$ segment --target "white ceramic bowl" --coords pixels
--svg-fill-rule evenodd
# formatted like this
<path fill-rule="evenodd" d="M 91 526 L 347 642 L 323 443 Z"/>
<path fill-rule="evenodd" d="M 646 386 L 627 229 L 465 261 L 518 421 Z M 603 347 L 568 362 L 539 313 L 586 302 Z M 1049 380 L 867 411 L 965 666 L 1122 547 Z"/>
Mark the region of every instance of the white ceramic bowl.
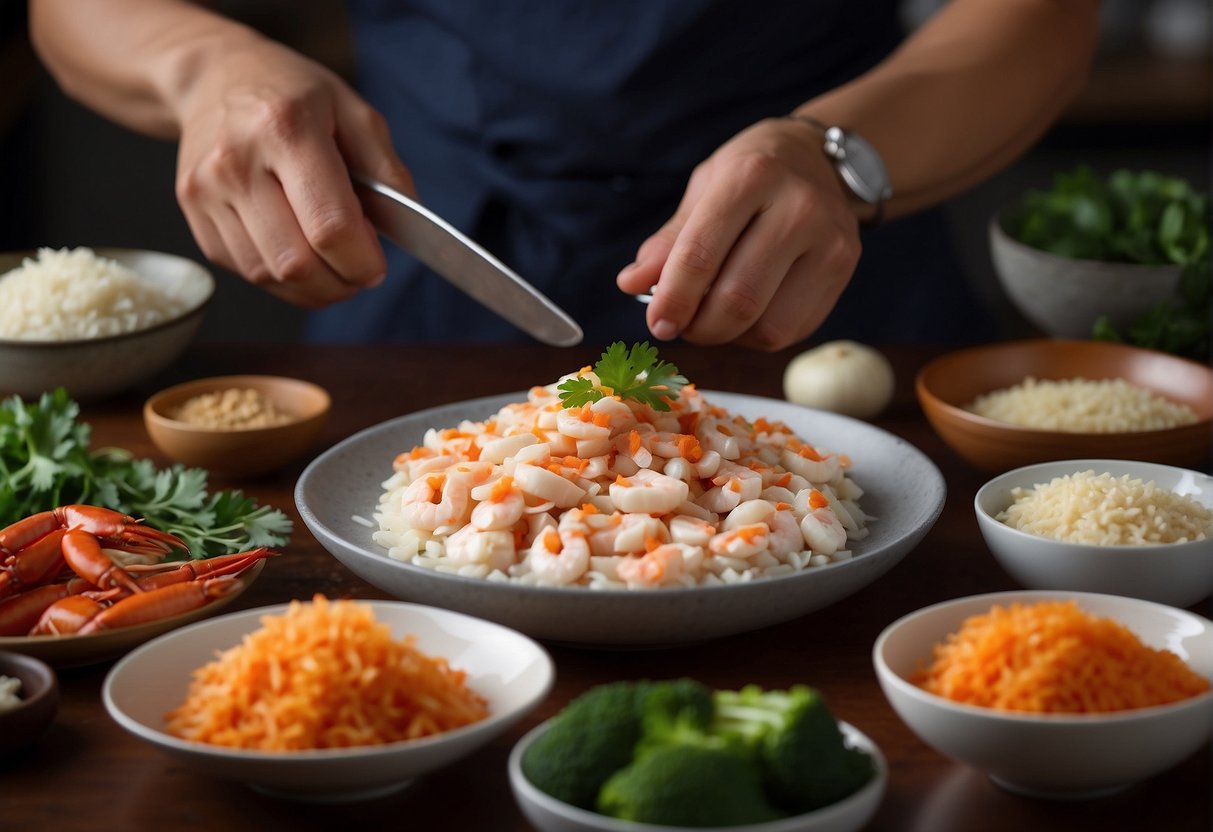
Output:
<path fill-rule="evenodd" d="M 549 729 L 552 720 L 548 720 L 527 733 L 512 749 L 508 763 L 509 778 L 513 794 L 524 815 L 541 832 L 670 832 L 687 828 L 624 821 L 573 806 L 556 799 L 532 785 L 523 773 L 521 763 L 527 748 Z M 852 832 L 863 828 L 877 811 L 888 783 L 888 765 L 878 746 L 856 728 L 845 722 L 839 722 L 840 727 L 848 744 L 869 753 L 875 762 L 876 772 L 872 780 L 854 794 L 835 804 L 807 813 L 764 823 L 730 826 L 730 832 Z"/>
<path fill-rule="evenodd" d="M 318 802 L 341 802 L 368 799 L 396 792 L 415 778 L 448 765 L 478 749 L 509 728 L 546 697 L 554 680 L 554 667 L 548 654 L 535 642 L 507 628 L 453 612 L 393 601 L 364 601 L 373 608 L 376 620 L 388 624 L 394 637 L 414 634 L 418 650 L 448 659 L 452 667 L 468 672 L 468 684 L 488 700 L 491 715 L 483 721 L 431 737 L 377 746 L 278 753 L 225 748 L 182 740 L 164 731 L 164 715 L 184 701 L 193 671 L 214 659 L 215 652 L 239 644 L 243 636 L 260 628 L 262 616 L 283 614 L 288 605 L 264 607 L 218 617 L 166 634 L 130 653 L 109 671 L 101 693 L 108 712 L 122 727 L 202 774 L 245 783 L 262 792 L 284 798 Z"/>
<path fill-rule="evenodd" d="M 1060 541 L 1016 529 L 994 518 L 1013 503 L 1012 489 L 1028 489 L 1057 477 L 1093 470 L 1097 474 L 1108 473 L 1116 477 L 1127 475 L 1166 488 L 1213 509 L 1213 477 L 1187 469 L 1145 462 L 1091 459 L 1058 461 L 1026 466 L 993 478 L 978 490 L 974 502 L 978 526 L 995 559 L 1017 582 L 1030 589 L 1069 590 L 1130 596 L 1179 607 L 1189 607 L 1213 593 L 1213 537 L 1185 543 L 1142 546 L 1101 546 Z"/>
<path fill-rule="evenodd" d="M 1051 336 L 1066 338 L 1091 338 L 1095 321 L 1106 316 L 1112 325 L 1122 331 L 1163 301 L 1177 301 L 1181 270 L 1178 265 L 1152 265 L 1110 262 L 1063 257 L 1025 245 L 1009 236 L 996 216 L 989 223 L 989 233 L 991 256 L 999 282 L 1016 308 L 1032 323 Z"/>
<path fill-rule="evenodd" d="M 638 591 L 530 586 L 447 574 L 391 559 L 371 537 L 376 528 L 373 517 L 395 455 L 421 443 L 426 429 L 453 426 L 465 419 L 484 420 L 506 404 L 526 399 L 524 393 L 486 398 L 427 410 L 391 420 L 349 437 L 314 460 L 298 479 L 294 497 L 304 523 L 323 546 L 356 574 L 394 597 L 474 614 L 506 625 L 539 639 L 582 645 L 608 646 L 671 645 L 735 634 L 790 620 L 830 605 L 870 584 L 901 560 L 927 533 L 942 510 L 947 486 L 935 465 L 910 443 L 859 420 L 770 399 L 705 391 L 707 401 L 749 418 L 777 419 L 818 446 L 853 457 L 849 474 L 864 491 L 860 507 L 873 517 L 868 537 L 854 545 L 854 558 L 786 576 L 719 586 Z"/>
<path fill-rule="evenodd" d="M 1116 713 L 1071 715 L 1013 713 L 957 703 L 923 690 L 909 680 L 914 672 L 931 661 L 933 647 L 958 630 L 968 617 L 988 612 L 993 605 L 1074 599 L 1083 610 L 1122 622 L 1148 646 L 1175 651 L 1199 674 L 1213 679 L 1213 622 L 1182 610 L 1137 599 L 1101 594 L 1040 591 L 1017 591 L 971 596 L 936 604 L 905 616 L 889 625 L 876 639 L 872 658 L 881 688 L 897 714 L 918 737 L 941 754 L 987 773 L 995 782 L 1011 791 L 1041 797 L 1079 798 L 1105 794 L 1166 771 L 1197 751 L 1213 734 L 1213 690 L 1179 703 Z"/>
<path fill-rule="evenodd" d="M 30 399 L 61 386 L 76 400 L 95 399 L 120 392 L 152 376 L 171 365 L 187 347 L 199 328 L 216 285 L 211 272 L 192 260 L 168 254 L 141 250 L 97 248 L 95 254 L 114 260 L 138 273 L 145 280 L 169 287 L 188 299 L 188 309 L 175 318 L 135 332 L 81 340 L 59 341 L 39 341 L 0 339 L 0 394 L 14 394 Z M 36 256 L 36 252 L 0 253 L 0 275 L 20 266 L 25 258 Z"/>

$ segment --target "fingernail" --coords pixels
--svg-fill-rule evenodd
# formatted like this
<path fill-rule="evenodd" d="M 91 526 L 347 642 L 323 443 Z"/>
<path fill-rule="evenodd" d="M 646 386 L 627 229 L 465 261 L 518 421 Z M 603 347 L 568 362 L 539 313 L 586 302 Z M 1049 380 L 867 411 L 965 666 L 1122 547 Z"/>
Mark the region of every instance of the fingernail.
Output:
<path fill-rule="evenodd" d="M 635 260 L 622 268 L 619 273 L 621 275 L 625 274 L 635 269 L 639 264 Z"/>
<path fill-rule="evenodd" d="M 672 340 L 677 336 L 679 331 L 677 325 L 670 321 L 665 319 L 660 319 L 654 322 L 650 329 L 655 338 L 665 341 Z"/>

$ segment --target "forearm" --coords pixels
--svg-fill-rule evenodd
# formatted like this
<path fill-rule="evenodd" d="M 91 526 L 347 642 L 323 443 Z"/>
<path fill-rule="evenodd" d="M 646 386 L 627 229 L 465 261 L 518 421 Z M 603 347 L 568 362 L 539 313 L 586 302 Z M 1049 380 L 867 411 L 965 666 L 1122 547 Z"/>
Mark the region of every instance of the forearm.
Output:
<path fill-rule="evenodd" d="M 1026 151 L 1062 113 L 1084 85 L 1096 43 L 1098 0 L 952 0 L 881 65 L 850 83 L 807 103 L 797 111 L 827 123 L 842 125 L 864 136 L 880 151 L 890 175 L 894 194 L 886 207 L 886 216 L 904 215 L 939 202 L 990 176 Z"/>
<path fill-rule="evenodd" d="M 126 127 L 160 138 L 179 137 L 180 111 L 207 61 L 231 51 L 232 45 L 261 37 L 250 29 L 193 3 L 177 0 L 30 0 L 30 27 L 32 40 L 45 66 L 68 95 Z"/>

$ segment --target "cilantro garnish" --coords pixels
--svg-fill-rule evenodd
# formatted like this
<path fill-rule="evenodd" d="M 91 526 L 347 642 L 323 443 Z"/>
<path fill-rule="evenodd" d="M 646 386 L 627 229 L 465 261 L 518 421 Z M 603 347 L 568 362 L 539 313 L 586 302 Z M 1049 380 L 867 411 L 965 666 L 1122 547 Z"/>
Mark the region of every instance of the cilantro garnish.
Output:
<path fill-rule="evenodd" d="M 42 395 L 37 403 L 26 403 L 17 395 L 0 402 L 0 528 L 25 517 L 62 505 L 77 503 L 97 505 L 139 517 L 155 528 L 180 536 L 187 544 L 192 558 L 202 558 L 264 546 L 282 546 L 288 539 L 294 525 L 281 510 L 260 506 L 237 490 L 208 493 L 206 470 L 175 465 L 159 470 L 150 459 L 134 459 L 128 451 L 113 448 L 90 450 L 91 426 L 78 420 L 79 406 L 61 388 Z"/>
<path fill-rule="evenodd" d="M 630 351 L 622 341 L 612 343 L 594 366 L 593 370 L 598 379 L 598 385 L 589 376 L 580 376 L 566 380 L 559 385 L 560 397 L 565 407 L 584 406 L 611 394 L 634 400 L 660 411 L 670 411 L 670 401 L 688 381 L 672 363 L 657 360 L 657 349 L 646 342 L 632 345 Z"/>

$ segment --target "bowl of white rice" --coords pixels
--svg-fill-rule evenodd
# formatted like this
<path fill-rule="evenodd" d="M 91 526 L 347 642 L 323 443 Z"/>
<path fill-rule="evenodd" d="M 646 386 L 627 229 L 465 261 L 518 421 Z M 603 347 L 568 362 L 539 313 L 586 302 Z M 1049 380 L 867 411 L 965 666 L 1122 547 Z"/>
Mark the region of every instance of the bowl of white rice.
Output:
<path fill-rule="evenodd" d="M 76 399 L 93 399 L 120 392 L 168 367 L 182 352 L 198 330 L 214 290 L 214 278 L 206 268 L 186 258 L 152 251 L 77 247 L 0 254 L 0 394 L 33 398 L 61 386 Z"/>
<path fill-rule="evenodd" d="M 1040 462 L 1080 458 L 1130 459 L 1202 469 L 1210 467 L 1210 442 L 1213 419 L 1213 371 L 1208 366 L 1169 354 L 1114 342 L 1034 339 L 977 346 L 948 353 L 923 366 L 915 382 L 918 400 L 930 424 L 954 452 L 979 469 L 997 473 Z"/>
<path fill-rule="evenodd" d="M 996 561 L 1018 582 L 1029 589 L 1083 591 L 1126 596 L 1187 608 L 1213 594 L 1213 476 L 1188 469 L 1136 461 L 1078 458 L 1026 466 L 993 478 L 977 491 L 974 502 L 979 528 Z"/>

